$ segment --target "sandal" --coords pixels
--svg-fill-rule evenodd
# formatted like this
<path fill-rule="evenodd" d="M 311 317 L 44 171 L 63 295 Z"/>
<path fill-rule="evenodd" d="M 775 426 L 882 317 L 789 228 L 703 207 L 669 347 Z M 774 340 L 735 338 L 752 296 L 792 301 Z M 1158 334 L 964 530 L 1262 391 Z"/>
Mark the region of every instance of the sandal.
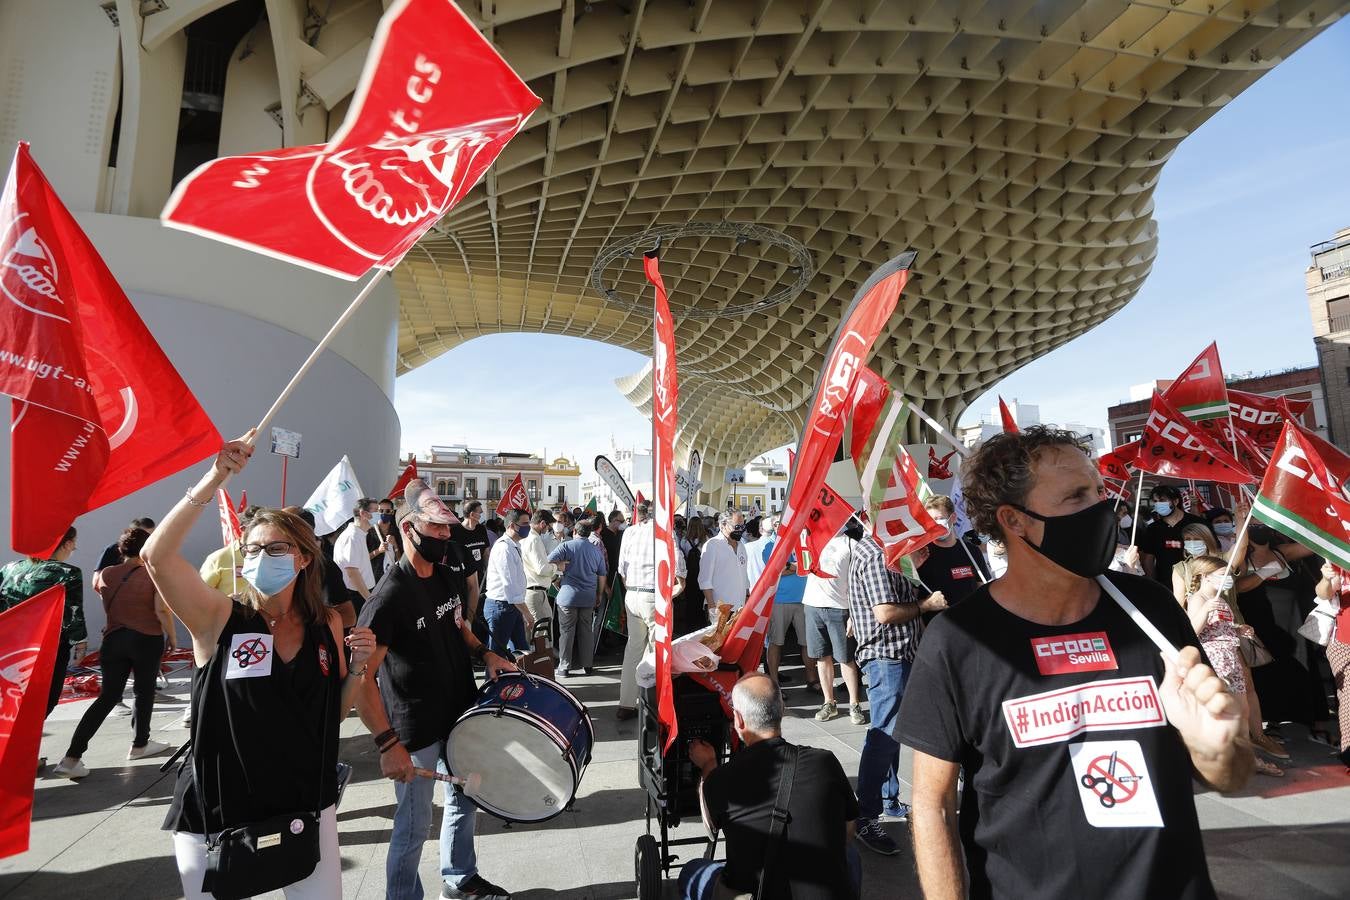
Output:
<path fill-rule="evenodd" d="M 1279 741 L 1266 734 L 1262 734 L 1257 738 L 1252 741 L 1253 745 L 1269 755 L 1282 760 L 1288 760 L 1292 758 L 1289 753 Z"/>
<path fill-rule="evenodd" d="M 1273 763 L 1258 756 L 1254 759 L 1256 763 L 1255 770 L 1258 774 L 1274 777 L 1284 777 L 1285 771 Z"/>

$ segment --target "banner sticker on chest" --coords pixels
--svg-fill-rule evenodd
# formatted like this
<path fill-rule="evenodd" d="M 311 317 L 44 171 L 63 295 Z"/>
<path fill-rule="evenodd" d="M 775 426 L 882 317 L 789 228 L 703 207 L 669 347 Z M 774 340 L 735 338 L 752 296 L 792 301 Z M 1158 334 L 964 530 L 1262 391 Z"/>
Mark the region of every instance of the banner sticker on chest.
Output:
<path fill-rule="evenodd" d="M 1149 675 L 1092 682 L 1004 701 L 1001 707 L 1014 743 L 1019 749 L 1061 742 L 1084 732 L 1163 726 L 1166 722 L 1153 679 Z"/>
<path fill-rule="evenodd" d="M 246 633 L 232 636 L 229 658 L 227 659 L 226 679 L 265 677 L 271 674 L 273 655 L 273 638 L 272 634 Z"/>
<path fill-rule="evenodd" d="M 1090 741 L 1069 746 L 1075 788 L 1078 792 L 1088 823 L 1097 828 L 1163 827 L 1154 787 L 1141 746 L 1136 740 Z"/>
<path fill-rule="evenodd" d="M 1029 641 L 1040 675 L 1046 676 L 1091 671 L 1116 670 L 1118 666 L 1106 632 L 1089 632 L 1058 636 L 1033 638 Z"/>

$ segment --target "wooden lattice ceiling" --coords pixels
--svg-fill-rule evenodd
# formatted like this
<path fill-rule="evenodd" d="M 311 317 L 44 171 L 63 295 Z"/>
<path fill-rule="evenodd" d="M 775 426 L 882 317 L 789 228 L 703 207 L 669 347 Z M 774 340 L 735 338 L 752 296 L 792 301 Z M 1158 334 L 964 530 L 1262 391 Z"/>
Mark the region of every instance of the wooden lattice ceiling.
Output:
<path fill-rule="evenodd" d="M 782 232 L 810 249 L 817 274 L 792 303 L 750 316 L 686 319 L 677 323 L 684 446 L 698 446 L 711 464 L 732 464 L 793 439 L 841 311 L 873 268 L 906 247 L 919 251 L 916 274 L 871 363 L 908 395 L 948 421 L 999 378 L 1104 321 L 1130 300 L 1148 273 L 1158 244 L 1151 199 L 1162 166 L 1177 144 L 1229 100 L 1346 11 L 1347 0 L 1085 2 L 901 2 L 897 0 L 663 0 L 581 3 L 556 0 L 481 0 L 464 8 L 545 102 L 484 182 L 394 272 L 402 300 L 398 366 L 403 373 L 476 336 L 493 332 L 534 331 L 590 338 L 650 353 L 650 317 L 611 305 L 587 285 L 590 267 L 604 246 L 655 226 L 693 222 L 751 222 Z M 769 293 L 787 276 L 784 256 L 710 237 L 676 242 L 662 262 L 673 301 L 713 309 Z M 612 268 L 614 288 L 630 298 L 642 289 L 637 264 Z M 619 384 L 639 408 L 649 397 L 642 373 Z"/>

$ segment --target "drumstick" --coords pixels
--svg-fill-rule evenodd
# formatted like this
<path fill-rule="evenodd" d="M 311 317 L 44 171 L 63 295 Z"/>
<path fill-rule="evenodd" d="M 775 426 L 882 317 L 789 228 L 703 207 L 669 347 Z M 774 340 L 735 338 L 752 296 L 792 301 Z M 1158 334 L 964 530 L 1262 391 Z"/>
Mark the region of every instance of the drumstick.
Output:
<path fill-rule="evenodd" d="M 466 793 L 475 794 L 481 783 L 481 776 L 475 773 L 462 777 L 441 773 L 423 768 L 415 767 L 414 771 L 416 775 L 435 780 L 460 785 Z"/>

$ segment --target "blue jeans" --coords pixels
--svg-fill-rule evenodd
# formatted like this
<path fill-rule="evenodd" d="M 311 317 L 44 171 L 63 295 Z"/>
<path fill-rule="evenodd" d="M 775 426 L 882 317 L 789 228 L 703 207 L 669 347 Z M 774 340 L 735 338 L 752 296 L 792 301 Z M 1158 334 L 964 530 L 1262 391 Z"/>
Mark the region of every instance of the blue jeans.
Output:
<path fill-rule="evenodd" d="M 678 895 L 682 900 L 713 900 L 715 888 L 725 863 L 700 858 L 689 861 L 682 866 L 678 879 L 679 890 Z M 850 841 L 846 847 L 846 860 L 849 871 L 854 897 L 859 897 L 861 893 L 862 870 L 860 856 L 854 843 Z"/>
<path fill-rule="evenodd" d="M 900 703 L 911 667 L 910 660 L 871 659 L 861 665 L 868 684 L 867 691 L 870 707 L 870 725 L 865 738 L 858 769 L 858 794 L 860 818 L 875 819 L 881 815 L 883 790 L 897 792 L 885 796 L 896 796 L 898 792 L 899 741 L 898 734 Z"/>
<path fill-rule="evenodd" d="M 527 652 L 532 648 L 527 639 L 523 615 L 513 604 L 488 599 L 483 607 L 489 631 L 489 649 L 507 659 L 514 659 L 508 652 L 508 647 L 518 653 Z"/>
<path fill-rule="evenodd" d="M 386 900 L 421 900 L 424 894 L 418 871 L 423 842 L 428 838 L 434 813 L 433 794 L 436 782 L 425 777 L 417 777 L 410 783 L 395 782 L 397 804 L 389 844 L 386 868 Z M 442 879 L 457 888 L 477 873 L 474 839 L 476 807 L 456 785 L 442 782 L 444 811 L 439 843 Z M 411 753 L 414 766 L 447 773 L 444 761 L 445 744 L 443 740 Z"/>

